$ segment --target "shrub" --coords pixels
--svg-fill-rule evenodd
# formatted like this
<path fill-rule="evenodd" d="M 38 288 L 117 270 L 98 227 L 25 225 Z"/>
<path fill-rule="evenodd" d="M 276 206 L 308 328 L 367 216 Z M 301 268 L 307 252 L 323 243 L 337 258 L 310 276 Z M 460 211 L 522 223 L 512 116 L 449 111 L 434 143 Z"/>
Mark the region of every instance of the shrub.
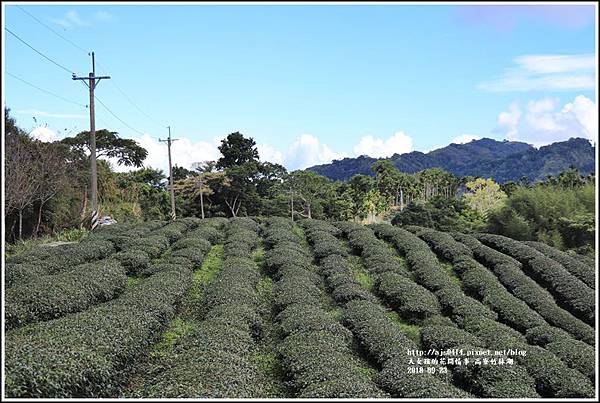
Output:
<path fill-rule="evenodd" d="M 5 310 L 6 329 L 18 327 L 31 322 L 36 322 L 54 319 L 68 314 L 82 311 L 98 303 L 108 301 L 122 292 L 126 284 L 127 279 L 123 267 L 116 262 L 108 261 L 102 261 L 95 263 L 90 263 L 78 266 L 72 271 L 60 274 L 41 276 L 28 283 L 10 288 L 6 291 Z"/>
<path fill-rule="evenodd" d="M 116 260 L 125 268 L 128 275 L 138 275 L 147 270 L 150 265 L 150 259 L 147 253 L 141 250 L 129 249 L 131 250 L 119 252 L 113 255 L 112 258 Z"/>
<path fill-rule="evenodd" d="M 499 249 L 522 262 L 532 273 L 536 279 L 549 286 L 550 290 L 569 311 L 590 325 L 594 324 L 595 312 L 595 300 L 594 291 L 577 278 L 567 271 L 558 263 L 548 258 L 536 250 L 518 241 L 498 235 L 480 234 L 477 238 L 484 243 Z"/>
<path fill-rule="evenodd" d="M 582 281 L 588 286 L 593 289 L 595 289 L 595 270 L 594 265 L 585 264 L 580 260 L 568 254 L 541 242 L 527 241 L 523 243 L 537 250 L 549 258 L 554 260 L 559 263 L 570 273 Z"/>
<path fill-rule="evenodd" d="M 117 394 L 127 374 L 153 341 L 167 322 L 174 314 L 174 305 L 185 293 L 190 283 L 190 273 L 168 271 L 160 273 L 137 285 L 128 289 L 118 298 L 85 311 L 47 322 L 42 322 L 6 333 L 6 370 L 5 375 L 6 395 L 10 397 L 109 397 Z"/>
<path fill-rule="evenodd" d="M 461 234 L 452 234 L 455 238 L 470 247 L 477 258 L 485 263 L 494 273 L 502 284 L 514 295 L 523 301 L 542 316 L 547 322 L 568 332 L 574 337 L 587 343 L 593 345 L 595 341 L 594 329 L 567 311 L 559 307 L 551 294 L 520 270 L 521 264 L 512 258 L 484 245 L 472 236 Z"/>
<path fill-rule="evenodd" d="M 451 384 L 445 383 L 433 375 L 429 374 L 407 374 L 407 368 L 412 365 L 409 362 L 410 357 L 404 354 L 386 361 L 381 371 L 375 378 L 376 383 L 383 389 L 389 392 L 393 398 L 468 398 L 473 396 L 469 393 L 457 388 Z"/>
<path fill-rule="evenodd" d="M 388 272 L 379 276 L 377 281 L 376 288 L 383 298 L 396 310 L 404 317 L 413 320 L 420 320 L 440 312 L 440 306 L 436 297 L 423 287 L 415 283 L 411 280 L 392 272 Z"/>
<path fill-rule="evenodd" d="M 427 349 L 434 349 L 439 351 L 443 351 L 447 349 L 456 347 L 462 344 L 465 344 L 477 347 L 485 347 L 483 342 L 473 335 L 461 329 L 451 326 L 432 325 L 434 326 L 425 326 L 421 328 L 421 339 L 423 347 Z"/>

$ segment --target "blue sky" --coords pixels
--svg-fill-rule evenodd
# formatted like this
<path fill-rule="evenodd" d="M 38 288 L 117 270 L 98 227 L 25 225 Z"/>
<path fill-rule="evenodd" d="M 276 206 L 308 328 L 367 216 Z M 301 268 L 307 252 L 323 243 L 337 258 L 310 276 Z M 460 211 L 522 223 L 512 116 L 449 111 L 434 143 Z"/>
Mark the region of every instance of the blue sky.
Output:
<path fill-rule="evenodd" d="M 112 79 L 99 83 L 96 95 L 133 131 L 97 104 L 97 127 L 114 130 L 124 137 L 136 139 L 150 151 L 148 165 L 165 168 L 165 147 L 156 140 L 167 135 L 166 125 L 171 125 L 173 136 L 181 139 L 174 147 L 174 162 L 183 165 L 217 157 L 216 143 L 227 134 L 236 130 L 254 138 L 263 157 L 295 169 L 345 156 L 366 154 L 378 157 L 415 150 L 426 151 L 455 142 L 480 137 L 506 138 L 541 145 L 575 136 L 597 138 L 595 39 L 595 6 L 309 5 L 36 5 L 21 4 L 22 8 L 75 44 L 96 53 L 98 73 L 111 75 Z M 4 100 L 21 126 L 43 139 L 60 138 L 89 128 L 87 110 L 31 88 L 6 72 L 77 103 L 88 104 L 87 90 L 65 71 L 45 60 L 5 31 L 4 64 Z M 50 31 L 16 6 L 3 3 L 5 26 L 40 51 L 80 76 L 90 72 L 90 58 L 82 51 Z"/>

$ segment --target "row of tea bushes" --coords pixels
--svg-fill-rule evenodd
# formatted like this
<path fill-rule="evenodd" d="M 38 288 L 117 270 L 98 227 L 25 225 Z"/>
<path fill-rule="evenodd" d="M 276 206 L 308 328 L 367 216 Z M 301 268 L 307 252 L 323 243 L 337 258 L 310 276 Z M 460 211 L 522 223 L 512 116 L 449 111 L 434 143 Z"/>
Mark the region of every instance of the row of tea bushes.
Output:
<path fill-rule="evenodd" d="M 18 284 L 7 289 L 5 295 L 5 329 L 10 329 L 22 326 L 28 323 L 50 320 L 72 313 L 83 311 L 96 304 L 111 300 L 123 291 L 127 282 L 127 277 L 124 269 L 118 262 L 108 259 L 76 266 L 75 270 L 54 275 L 43 275 L 25 284 Z"/>
<path fill-rule="evenodd" d="M 129 250 L 115 253 L 104 259 L 77 265 L 67 270 L 62 269 L 55 274 L 32 276 L 27 281 L 18 283 L 6 290 L 6 329 L 12 329 L 28 323 L 55 319 L 71 313 L 81 312 L 96 304 L 108 301 L 119 295 L 124 289 L 127 282 L 126 274 L 138 274 L 149 267 L 150 259 L 147 253 L 141 250 Z M 140 242 L 151 242 L 158 238 L 162 239 L 161 251 L 168 247 L 170 240 L 174 240 L 184 231 L 201 223 L 185 219 L 162 226 L 152 231 L 156 224 L 150 226 L 145 230 L 134 230 L 138 234 L 150 234 L 147 238 L 135 238 Z M 189 259 L 195 264 L 201 264 L 201 259 L 210 247 L 210 243 L 203 239 L 198 239 L 202 247 L 187 250 L 197 256 L 192 260 L 188 254 L 181 264 L 186 265 Z M 101 228 L 98 235 L 92 234 L 89 239 L 104 238 L 108 231 Z M 127 231 L 111 231 L 122 235 Z M 107 239 L 98 242 L 108 243 Z M 161 235 L 170 234 L 171 238 Z M 93 242 L 88 240 L 83 243 Z"/>
<path fill-rule="evenodd" d="M 452 233 L 454 239 L 469 247 L 475 257 L 489 268 L 497 277 L 500 282 L 514 295 L 526 303 L 537 312 L 550 324 L 566 331 L 575 338 L 583 341 L 590 345 L 595 345 L 595 333 L 592 327 L 574 316 L 569 312 L 558 306 L 551 294 L 523 272 L 521 268 L 521 263 L 506 255 L 496 250 L 484 245 L 471 235 Z"/>
<path fill-rule="evenodd" d="M 272 218 L 266 222 L 264 233 L 265 244 L 270 248 L 265 255 L 265 263 L 277 281 L 275 287 L 275 305 L 279 313 L 276 319 L 279 323 L 284 338 L 279 349 L 285 374 L 297 398 L 380 398 L 389 396 L 375 385 L 361 369 L 351 350 L 352 337 L 351 333 L 323 309 L 324 293 L 319 287 L 320 277 L 310 270 L 312 258 L 301 245 L 300 240 L 293 232 L 293 224 L 288 220 L 280 218 Z"/>
<path fill-rule="evenodd" d="M 472 360 L 467 364 L 462 363 L 450 365 L 453 370 L 454 377 L 456 382 L 465 384 L 472 393 L 479 397 L 486 398 L 537 398 L 541 396 L 537 393 L 535 380 L 530 376 L 524 366 L 518 364 L 486 365 L 476 364 L 472 356 L 466 359 Z M 424 349 L 434 349 L 438 351 L 448 351 L 448 349 L 463 350 L 463 354 L 449 354 L 445 356 L 446 360 L 450 358 L 464 360 L 466 351 L 478 351 L 485 350 L 486 345 L 481 339 L 466 331 L 453 326 L 438 324 L 424 326 L 421 331 L 421 341 Z M 509 356 L 495 355 L 493 358 L 506 360 Z"/>
<path fill-rule="evenodd" d="M 596 280 L 594 263 L 590 262 L 586 263 L 584 260 L 552 247 L 541 242 L 529 241 L 522 242 L 523 243 L 539 251 L 539 252 L 561 264 L 564 268 L 591 288 L 595 290 L 595 284 Z"/>
<path fill-rule="evenodd" d="M 189 262 L 187 266 L 179 267 L 156 274 L 138 284 L 128 288 L 118 297 L 106 303 L 99 304 L 83 312 L 67 315 L 58 319 L 32 324 L 7 332 L 5 342 L 5 394 L 10 397 L 33 397 L 56 398 L 87 397 L 108 397 L 117 395 L 123 387 L 132 368 L 137 364 L 173 317 L 178 303 L 190 287 L 193 264 Z"/>
<path fill-rule="evenodd" d="M 40 246 L 25 253 L 17 255 L 7 259 L 7 267 L 5 273 L 6 286 L 10 287 L 16 284 L 24 284 L 44 275 L 56 274 L 72 270 L 77 266 L 84 263 L 88 263 L 108 257 L 120 249 L 120 244 L 130 239 L 143 237 L 153 231 L 165 226 L 166 222 L 160 221 L 149 221 L 137 225 L 123 224 L 117 224 L 100 227 L 78 243 L 71 243 L 54 246 Z"/>
<path fill-rule="evenodd" d="M 528 352 L 525 356 L 515 356 L 516 362 L 526 368 L 528 373 L 536 381 L 536 391 L 543 397 L 590 397 L 594 395 L 594 388 L 587 378 L 578 371 L 570 368 L 554 354 L 540 347 L 528 344 L 524 335 L 504 324 L 497 322 L 496 314 L 487 307 L 475 299 L 467 306 L 463 305 L 464 295 L 459 286 L 455 285 L 455 290 L 443 287 L 434 292 L 438 297 L 444 311 L 449 312 L 453 320 L 462 329 L 479 338 L 487 348 L 495 350 L 503 350 L 509 348 Z M 376 225 L 376 230 L 380 235 L 392 240 L 396 246 L 407 258 L 413 269 L 421 271 L 418 276 L 423 285 L 432 290 L 445 281 L 441 279 L 440 275 L 451 277 L 437 264 L 433 264 L 438 259 L 424 241 L 408 231 L 387 225 Z M 425 273 L 432 273 L 435 269 L 440 274 L 426 277 Z M 423 261 L 427 262 L 430 267 L 424 268 Z M 417 256 L 421 257 L 421 261 L 416 260 Z"/>
<path fill-rule="evenodd" d="M 394 324 L 372 294 L 363 288 L 354 278 L 346 257 L 346 252 L 341 243 L 333 234 L 342 235 L 333 225 L 321 221 L 309 220 L 303 222 L 309 243 L 321 251 L 329 251 L 319 253 L 319 266 L 334 299 L 344 306 L 343 320 L 362 346 L 382 370 L 376 377 L 376 383 L 393 397 L 398 398 L 439 397 L 470 397 L 471 395 L 430 374 L 408 374 L 409 361 L 408 350 L 417 350 L 417 345 L 401 332 L 399 327 Z M 381 275 L 394 275 L 404 279 L 396 273 L 388 272 Z M 347 232 L 352 233 L 352 226 L 344 226 Z M 361 247 L 354 242 L 355 247 Z"/>
<path fill-rule="evenodd" d="M 497 314 L 477 300 L 465 294 L 459 285 L 452 281 L 450 275 L 443 270 L 436 256 L 425 242 L 413 234 L 405 230 L 387 225 L 374 225 L 374 230 L 377 235 L 393 243 L 407 260 L 414 274 L 416 282 L 435 294 L 441 306 L 443 312 L 447 313 L 453 321 L 460 325 L 462 321 L 468 318 L 487 318 L 497 320 Z"/>
<path fill-rule="evenodd" d="M 486 234 L 479 234 L 477 237 L 479 241 L 502 252 L 507 254 L 520 261 L 530 272 L 532 276 L 544 286 L 557 298 L 558 302 L 574 315 L 591 325 L 595 323 L 595 291 L 578 278 L 566 270 L 562 265 L 546 256 L 535 249 L 520 242 L 500 235 Z"/>
<path fill-rule="evenodd" d="M 224 258 L 221 269 L 207 287 L 203 301 L 206 312 L 197 312 L 197 316 L 205 318 L 192 332 L 177 342 L 174 348 L 173 357 L 166 363 L 158 363 L 164 370 L 157 370 L 153 378 L 136 394 L 143 397 L 160 398 L 256 398 L 261 396 L 262 388 L 257 368 L 251 359 L 255 343 L 254 338 L 260 331 L 259 301 L 256 289 L 260 276 L 256 263 L 250 257 L 252 249 L 256 246 L 258 238 L 256 222 L 246 218 L 232 218 L 227 226 L 224 244 Z M 190 245 L 185 240 L 183 245 Z"/>
<path fill-rule="evenodd" d="M 477 396 L 484 397 L 527 397 L 538 396 L 533 387 L 533 380 L 522 367 L 514 373 L 496 374 L 487 370 L 477 370 L 471 367 L 468 371 L 460 367 L 454 367 L 451 375 L 453 382 Z M 467 341 L 474 345 L 484 346 L 479 339 L 457 328 L 452 321 L 441 315 L 438 301 L 435 294 L 424 288 L 427 294 L 422 294 L 434 299 L 427 306 L 437 305 L 437 310 L 426 316 L 421 315 L 417 321 L 421 326 L 421 337 L 423 345 L 442 350 L 448 346 L 456 346 Z M 391 326 L 382 324 L 386 318 L 374 308 L 364 304 L 361 308 L 364 313 L 362 318 L 371 318 L 371 326 L 366 327 L 366 335 L 364 328 L 361 338 L 369 337 L 365 343 L 368 349 L 375 349 L 375 356 L 379 358 L 391 356 L 389 352 L 382 354 L 387 346 L 403 346 L 402 354 L 408 349 L 417 348 L 412 341 L 395 341 L 388 336 L 395 333 Z M 357 225 L 345 225 L 345 232 L 354 248 L 365 260 L 367 265 L 375 264 L 371 271 L 376 271 L 377 262 L 381 262 L 384 267 L 392 267 L 390 252 L 384 242 L 378 239 L 370 229 Z M 392 386 L 409 384 L 414 388 L 409 390 L 410 397 L 429 397 L 431 383 L 422 378 L 424 374 L 418 374 L 418 380 L 414 380 L 405 373 L 411 358 L 403 354 L 384 366 L 380 380 L 392 379 L 384 385 Z M 433 397 L 453 397 L 458 392 L 445 386 L 435 388 L 440 392 Z M 381 276 L 392 275 L 411 281 L 410 277 L 403 277 L 393 272 L 386 272 Z M 400 397 L 406 392 L 407 385 L 392 395 Z M 431 335 L 445 336 L 445 339 L 438 338 L 433 344 Z M 510 381 L 514 383 L 513 388 L 505 388 Z M 441 333 L 433 331 L 440 328 L 447 330 Z M 378 346 L 378 341 L 385 341 L 382 348 Z M 457 334 L 465 335 L 469 337 L 458 337 Z M 412 302 L 418 306 L 422 302 Z M 418 385 L 423 389 L 416 389 Z M 416 310 L 419 314 L 422 309 Z"/>
<path fill-rule="evenodd" d="M 353 250 L 363 259 L 365 268 L 373 279 L 376 293 L 390 306 L 409 322 L 416 323 L 435 315 L 439 315 L 441 308 L 434 294 L 414 281 L 411 275 L 397 259 L 384 242 L 376 238 L 372 230 L 357 224 L 345 225 L 345 233 Z"/>
<path fill-rule="evenodd" d="M 530 308 L 521 300 L 513 296 L 500 284 L 495 276 L 479 263 L 473 259 L 471 250 L 464 245 L 458 242 L 449 234 L 426 228 L 416 228 L 418 235 L 427 242 L 437 252 L 445 257 L 453 263 L 455 271 L 459 273 L 465 290 L 469 290 L 478 295 L 484 303 L 497 312 L 501 321 L 523 333 L 533 329 L 540 328 L 547 329 L 546 332 L 553 330 L 539 314 Z M 554 330 L 564 336 L 559 344 L 560 348 L 554 343 L 549 344 L 550 349 L 554 347 L 555 352 L 567 365 L 580 371 L 590 379 L 594 380 L 595 353 L 593 348 L 581 341 L 575 340 L 569 335 L 559 329 Z"/>

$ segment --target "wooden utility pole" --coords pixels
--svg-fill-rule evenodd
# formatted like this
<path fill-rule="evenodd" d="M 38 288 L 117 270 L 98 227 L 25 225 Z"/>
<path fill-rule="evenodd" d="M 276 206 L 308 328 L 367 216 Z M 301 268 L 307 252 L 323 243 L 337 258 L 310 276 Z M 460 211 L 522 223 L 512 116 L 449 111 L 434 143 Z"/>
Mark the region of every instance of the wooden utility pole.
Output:
<path fill-rule="evenodd" d="M 171 136 L 170 126 L 168 126 L 169 135 L 167 140 L 159 139 L 160 142 L 166 142 L 168 146 L 169 173 L 170 192 L 171 198 L 171 214 L 172 220 L 176 220 L 175 199 L 173 181 L 172 163 L 171 154 L 171 146 L 172 142 L 179 140 L 177 139 L 172 139 Z"/>
<path fill-rule="evenodd" d="M 73 73 L 72 80 L 81 80 L 88 86 L 90 99 L 89 103 L 90 115 L 90 150 L 91 154 L 90 158 L 91 170 L 91 185 L 92 207 L 92 211 L 91 230 L 94 230 L 98 224 L 98 208 L 97 185 L 97 173 L 96 150 L 95 121 L 95 102 L 94 92 L 95 88 L 101 79 L 110 79 L 110 76 L 105 76 L 95 77 L 95 59 L 94 52 L 91 52 L 92 64 L 92 72 L 89 73 L 88 77 L 78 77 Z"/>

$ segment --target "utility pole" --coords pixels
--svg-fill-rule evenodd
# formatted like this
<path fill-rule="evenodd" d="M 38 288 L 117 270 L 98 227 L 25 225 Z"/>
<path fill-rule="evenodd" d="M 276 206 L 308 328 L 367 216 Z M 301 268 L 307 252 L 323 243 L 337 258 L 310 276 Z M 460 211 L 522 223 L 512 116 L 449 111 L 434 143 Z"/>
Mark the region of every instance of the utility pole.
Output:
<path fill-rule="evenodd" d="M 166 140 L 160 139 L 159 138 L 159 142 L 166 142 L 168 146 L 169 173 L 170 192 L 171 196 L 171 214 L 172 220 L 176 220 L 175 199 L 173 181 L 172 163 L 171 156 L 171 146 L 172 142 L 179 140 L 177 139 L 172 139 L 171 136 L 170 126 L 168 126 L 169 135 Z"/>
<path fill-rule="evenodd" d="M 98 224 L 98 209 L 97 186 L 97 173 L 96 150 L 95 119 L 95 113 L 94 92 L 95 88 L 101 79 L 110 79 L 110 76 L 105 76 L 95 77 L 95 57 L 94 52 L 91 52 L 92 64 L 92 72 L 90 72 L 88 77 L 78 77 L 73 73 L 72 80 L 82 80 L 88 87 L 90 100 L 89 104 L 90 114 L 90 150 L 91 154 L 90 158 L 91 168 L 92 217 L 91 224 L 91 230 L 94 230 Z"/>

